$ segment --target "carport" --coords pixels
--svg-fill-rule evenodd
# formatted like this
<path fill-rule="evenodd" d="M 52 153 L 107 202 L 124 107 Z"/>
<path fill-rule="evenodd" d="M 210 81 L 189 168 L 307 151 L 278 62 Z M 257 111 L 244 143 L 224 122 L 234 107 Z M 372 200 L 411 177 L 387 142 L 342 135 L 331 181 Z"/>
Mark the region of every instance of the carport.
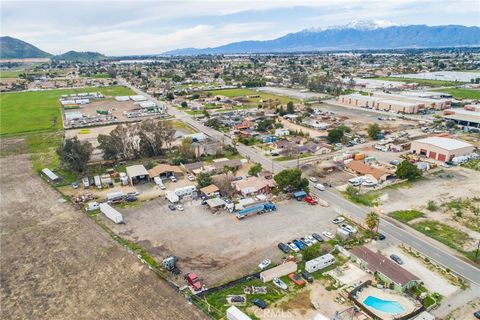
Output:
<path fill-rule="evenodd" d="M 206 200 L 206 204 L 208 205 L 211 210 L 217 210 L 225 206 L 226 204 L 226 203 L 223 199 L 219 198 L 214 198 Z"/>
<path fill-rule="evenodd" d="M 127 167 L 126 168 L 126 172 L 129 179 L 129 181 L 132 186 L 139 183 L 145 183 L 149 181 L 149 174 L 148 172 L 143 165 L 135 165 Z"/>

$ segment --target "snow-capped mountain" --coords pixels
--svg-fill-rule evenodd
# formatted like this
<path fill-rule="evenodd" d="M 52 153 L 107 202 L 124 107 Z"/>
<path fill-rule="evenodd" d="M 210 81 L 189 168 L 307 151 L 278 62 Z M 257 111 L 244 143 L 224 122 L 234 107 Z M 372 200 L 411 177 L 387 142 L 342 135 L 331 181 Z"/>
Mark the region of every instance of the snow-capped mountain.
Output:
<path fill-rule="evenodd" d="M 356 20 L 344 25 L 320 29 L 316 28 L 307 29 L 296 33 L 291 33 L 276 39 L 263 41 L 243 41 L 212 48 L 199 49 L 191 48 L 170 51 L 163 54 L 176 55 L 221 54 L 246 53 L 302 52 L 313 51 L 371 49 L 416 48 L 428 48 L 462 46 L 480 46 L 480 27 L 470 27 L 455 25 L 438 26 L 416 25 L 401 26 L 385 20 Z"/>

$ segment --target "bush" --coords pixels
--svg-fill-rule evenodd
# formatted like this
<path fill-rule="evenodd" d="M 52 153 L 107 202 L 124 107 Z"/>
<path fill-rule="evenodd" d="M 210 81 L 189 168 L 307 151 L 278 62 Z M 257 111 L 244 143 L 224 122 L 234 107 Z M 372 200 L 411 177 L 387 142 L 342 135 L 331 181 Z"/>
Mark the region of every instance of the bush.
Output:
<path fill-rule="evenodd" d="M 428 202 L 427 209 L 430 211 L 435 211 L 439 208 L 438 207 L 435 201 L 431 200 Z"/>

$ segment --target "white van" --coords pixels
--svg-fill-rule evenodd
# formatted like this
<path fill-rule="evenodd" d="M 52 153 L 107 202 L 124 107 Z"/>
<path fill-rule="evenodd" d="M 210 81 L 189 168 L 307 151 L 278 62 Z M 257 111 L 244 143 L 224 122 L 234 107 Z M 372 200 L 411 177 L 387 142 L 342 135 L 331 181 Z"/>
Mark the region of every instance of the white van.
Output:
<path fill-rule="evenodd" d="M 165 190 L 166 188 L 164 184 L 163 183 L 162 179 L 160 177 L 156 176 L 155 178 L 154 176 L 154 181 L 156 185 L 158 185 L 160 189 Z"/>

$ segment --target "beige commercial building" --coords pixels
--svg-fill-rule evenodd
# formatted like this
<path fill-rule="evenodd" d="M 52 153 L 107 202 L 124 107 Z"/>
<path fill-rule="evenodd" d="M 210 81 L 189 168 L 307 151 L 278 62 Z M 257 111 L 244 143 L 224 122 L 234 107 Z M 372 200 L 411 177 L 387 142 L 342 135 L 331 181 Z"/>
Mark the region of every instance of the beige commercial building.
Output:
<path fill-rule="evenodd" d="M 377 110 L 386 111 L 390 111 L 402 113 L 413 114 L 418 113 L 423 106 L 424 105 L 405 101 L 397 100 L 386 99 L 373 96 L 366 96 L 359 94 L 351 94 L 338 97 L 338 102 L 347 105 L 359 107 L 363 107 Z"/>
<path fill-rule="evenodd" d="M 443 111 L 443 118 L 454 121 L 458 125 L 476 128 L 480 128 L 480 111 L 474 111 L 462 109 L 448 109 Z"/>
<path fill-rule="evenodd" d="M 444 161 L 451 161 L 453 158 L 470 154 L 474 151 L 474 146 L 466 142 L 454 139 L 439 137 L 430 137 L 428 138 L 412 141 L 411 150 L 414 154 L 423 155 L 435 160 Z"/>

